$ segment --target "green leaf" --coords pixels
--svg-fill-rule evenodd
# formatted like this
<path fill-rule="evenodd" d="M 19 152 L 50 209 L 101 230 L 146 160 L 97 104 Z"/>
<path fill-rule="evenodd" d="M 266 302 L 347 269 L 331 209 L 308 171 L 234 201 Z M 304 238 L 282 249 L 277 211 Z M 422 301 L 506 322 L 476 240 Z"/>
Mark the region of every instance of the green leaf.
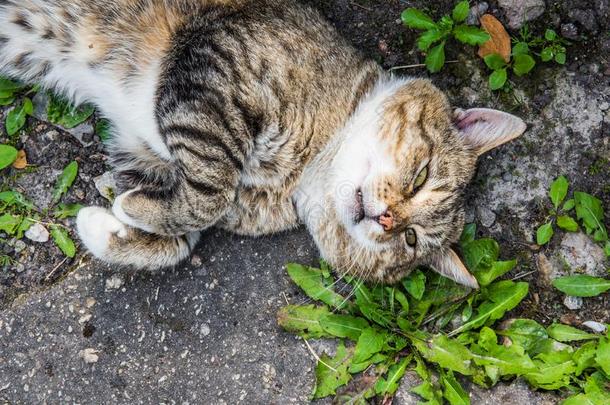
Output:
<path fill-rule="evenodd" d="M 569 182 L 565 176 L 559 176 L 551 185 L 549 191 L 549 197 L 553 204 L 556 210 L 560 205 L 563 201 L 567 194 L 569 186 Z"/>
<path fill-rule="evenodd" d="M 10 136 L 14 135 L 25 125 L 27 116 L 32 114 L 33 110 L 33 106 L 31 100 L 28 98 L 24 98 L 23 102 L 7 113 L 5 124 L 6 130 L 8 135 Z"/>
<path fill-rule="evenodd" d="M 418 37 L 417 43 L 418 49 L 424 52 L 428 50 L 433 43 L 438 41 L 443 38 L 445 34 L 441 31 L 436 29 L 433 29 L 426 31 Z"/>
<path fill-rule="evenodd" d="M 585 275 L 574 275 L 570 276 L 566 276 L 557 278 L 552 281 L 554 287 L 566 294 L 571 296 L 584 297 L 592 297 L 601 294 L 610 289 L 610 280 L 602 278 Z"/>
<path fill-rule="evenodd" d="M 600 340 L 596 353 L 595 361 L 599 365 L 606 375 L 610 375 L 610 338 L 607 336 Z"/>
<path fill-rule="evenodd" d="M 375 390 L 378 395 L 392 395 L 396 392 L 399 387 L 399 383 L 401 379 L 404 375 L 407 367 L 411 360 L 411 357 L 407 357 L 402 359 L 396 364 L 390 366 L 386 378 L 380 377 L 375 386 Z"/>
<path fill-rule="evenodd" d="M 347 300 L 342 296 L 333 291 L 329 285 L 329 283 L 325 283 L 323 274 L 321 270 L 294 263 L 287 264 L 287 271 L 292 280 L 312 299 L 321 301 L 334 308 L 341 309 L 347 305 Z"/>
<path fill-rule="evenodd" d="M 423 12 L 414 8 L 410 8 L 403 11 L 401 15 L 401 19 L 405 25 L 411 28 L 423 30 L 428 30 L 433 29 L 437 27 L 432 18 Z"/>
<path fill-rule="evenodd" d="M 508 311 L 516 307 L 527 294 L 529 287 L 528 283 L 524 282 L 515 283 L 509 280 L 504 280 L 492 284 L 485 289 L 486 300 L 479 307 L 475 316 L 468 322 L 451 332 L 448 336 L 452 336 L 467 330 L 481 326 L 487 322 L 499 319 Z"/>
<path fill-rule="evenodd" d="M 573 356 L 573 360 L 577 366 L 575 372 L 575 376 L 580 376 L 585 369 L 594 367 L 596 363 L 595 359 L 597 347 L 597 341 L 590 341 L 580 346 Z"/>
<path fill-rule="evenodd" d="M 432 339 L 426 340 L 413 339 L 412 342 L 424 358 L 430 362 L 437 363 L 440 367 L 458 372 L 464 375 L 472 375 L 475 371 L 472 362 L 472 353 L 462 344 L 456 340 L 450 339 L 444 335 L 435 335 Z"/>
<path fill-rule="evenodd" d="M 411 389 L 410 392 L 414 393 L 420 396 L 428 402 L 420 402 L 417 404 L 428 405 L 441 405 L 441 401 L 439 400 L 440 394 L 439 390 L 436 390 L 433 384 L 429 381 L 425 381 L 421 384 Z"/>
<path fill-rule="evenodd" d="M 101 141 L 105 143 L 105 142 L 109 141 L 112 137 L 112 125 L 110 121 L 105 119 L 99 119 L 96 124 L 95 129 L 95 133 L 99 136 Z"/>
<path fill-rule="evenodd" d="M 455 22 L 463 22 L 468 16 L 470 9 L 468 0 L 464 0 L 457 3 L 452 12 L 452 17 Z"/>
<path fill-rule="evenodd" d="M 577 217 L 583 224 L 589 234 L 595 231 L 599 231 L 595 237 L 596 241 L 604 241 L 608 240 L 607 232 L 603 224 L 604 214 L 601 201 L 593 196 L 583 192 L 574 192 L 575 205 Z"/>
<path fill-rule="evenodd" d="M 471 224 L 466 224 L 463 231 L 459 241 L 460 245 L 462 246 L 469 242 L 471 242 L 475 240 L 476 230 L 476 224 L 474 223 L 469 223 Z"/>
<path fill-rule="evenodd" d="M 61 203 L 53 213 L 53 216 L 58 219 L 64 219 L 70 217 L 76 217 L 78 213 L 83 207 L 81 204 L 67 204 Z"/>
<path fill-rule="evenodd" d="M 548 338 L 548 335 L 544 327 L 534 320 L 528 319 L 514 319 L 506 329 L 498 331 L 499 334 L 509 337 L 513 343 L 522 347 L 527 351 L 528 351 L 543 339 Z"/>
<path fill-rule="evenodd" d="M 556 63 L 563 65 L 566 63 L 566 53 L 561 52 L 556 54 L 554 58 Z"/>
<path fill-rule="evenodd" d="M 18 239 L 22 239 L 24 235 L 25 232 L 30 228 L 33 223 L 29 218 L 23 218 L 21 222 L 17 228 L 16 231 L 15 237 Z"/>
<path fill-rule="evenodd" d="M 576 371 L 576 365 L 571 359 L 571 353 L 565 350 L 551 353 L 538 355 L 534 361 L 537 370 L 529 373 L 525 375 L 526 380 L 533 386 L 549 390 L 562 388 L 569 385 L 571 380 L 570 376 Z"/>
<path fill-rule="evenodd" d="M 490 284 L 498 278 L 502 276 L 512 270 L 517 264 L 517 260 L 511 260 L 509 261 L 497 261 L 493 263 L 491 267 L 487 270 L 483 271 L 477 271 L 473 273 L 473 274 L 481 286 L 486 286 Z"/>
<path fill-rule="evenodd" d="M 470 400 L 468 394 L 464 390 L 460 384 L 455 378 L 452 371 L 447 372 L 449 373 L 442 373 L 440 381 L 443 388 L 443 395 L 451 405 L 470 405 Z"/>
<path fill-rule="evenodd" d="M 558 341 L 563 342 L 567 342 L 584 340 L 595 339 L 599 337 L 598 335 L 588 333 L 576 328 L 566 325 L 562 324 L 554 323 L 547 328 L 547 332 L 550 337 Z"/>
<path fill-rule="evenodd" d="M 370 358 L 363 362 L 359 363 L 354 363 L 352 362 L 348 369 L 351 374 L 355 374 L 363 371 L 367 369 L 370 365 L 379 363 L 387 360 L 388 356 L 381 353 L 377 353 Z"/>
<path fill-rule="evenodd" d="M 489 85 L 492 91 L 493 90 L 498 90 L 502 88 L 505 84 L 507 80 L 507 72 L 506 68 L 502 68 L 494 71 L 492 73 L 489 77 Z"/>
<path fill-rule="evenodd" d="M 516 43 L 513 47 L 512 52 L 513 56 L 523 54 L 529 54 L 529 47 L 527 43 L 521 41 Z"/>
<path fill-rule="evenodd" d="M 563 211 L 567 212 L 572 210 L 575 206 L 575 201 L 572 197 L 572 199 L 567 200 L 564 204 L 562 208 Z"/>
<path fill-rule="evenodd" d="M 13 97 L 8 97 L 4 98 L 0 98 L 0 106 L 8 106 L 12 104 L 14 102 L 15 98 Z"/>
<path fill-rule="evenodd" d="M 18 82 L 8 79 L 9 78 L 0 77 L 0 91 L 10 92 L 13 93 L 18 91 L 26 87 L 22 84 Z"/>
<path fill-rule="evenodd" d="M 569 232 L 577 232 L 579 228 L 577 222 L 571 217 L 566 215 L 562 215 L 557 217 L 557 225 L 562 229 Z"/>
<path fill-rule="evenodd" d="M 425 61 L 427 68 L 431 73 L 435 73 L 441 70 L 444 65 L 445 61 L 444 42 L 440 43 L 442 44 L 437 45 L 430 50 L 427 55 Z"/>
<path fill-rule="evenodd" d="M 76 253 L 76 248 L 73 242 L 68 233 L 64 228 L 54 225 L 50 227 L 50 233 L 52 238 L 55 243 L 66 256 L 70 258 L 74 257 Z"/>
<path fill-rule="evenodd" d="M 536 236 L 537 238 L 537 244 L 542 246 L 543 245 L 548 243 L 551 239 L 554 233 L 552 225 L 552 221 L 543 225 L 538 228 Z"/>
<path fill-rule="evenodd" d="M 0 192 L 0 200 L 6 204 L 5 206 L 16 206 L 24 208 L 30 210 L 35 209 L 34 204 L 28 200 L 24 195 L 18 192 L 13 190 L 8 190 L 10 191 Z"/>
<path fill-rule="evenodd" d="M 350 360 L 350 354 L 341 341 L 338 346 L 334 357 L 330 357 L 324 353 L 317 364 L 315 372 L 316 376 L 316 386 L 314 394 L 314 399 L 322 398 L 336 393 L 336 389 L 346 384 L 350 381 L 351 377 L 348 371 Z M 332 369 L 328 367 L 329 365 Z"/>
<path fill-rule="evenodd" d="M 607 257 L 610 257 L 610 241 L 607 241 L 604 247 L 604 252 Z"/>
<path fill-rule="evenodd" d="M 557 36 L 555 31 L 551 29 L 547 29 L 545 32 L 545 39 L 547 39 L 549 41 L 553 41 Z"/>
<path fill-rule="evenodd" d="M 393 321 L 393 314 L 390 312 L 384 309 L 378 304 L 372 300 L 372 293 L 360 282 L 354 287 L 356 300 L 356 305 L 361 313 L 368 319 L 384 327 L 389 327 Z"/>
<path fill-rule="evenodd" d="M 453 33 L 454 37 L 459 41 L 471 45 L 480 45 L 490 40 L 490 35 L 485 31 L 479 28 L 474 26 L 464 25 L 459 25 L 454 28 Z"/>
<path fill-rule="evenodd" d="M 369 323 L 363 318 L 346 315 L 334 314 L 320 316 L 319 323 L 323 330 L 330 335 L 342 338 L 349 338 L 350 340 L 357 341 L 363 330 L 369 327 Z"/>
<path fill-rule="evenodd" d="M 9 166 L 17 159 L 18 152 L 15 148 L 9 145 L 0 144 L 0 170 L 1 170 Z"/>
<path fill-rule="evenodd" d="M 373 328 L 370 327 L 363 330 L 358 339 L 352 360 L 355 363 L 359 363 L 365 361 L 375 354 L 381 351 L 383 348 L 385 338 L 385 334 Z"/>
<path fill-rule="evenodd" d="M 498 54 L 494 53 L 495 54 L 491 54 L 484 57 L 484 61 L 487 66 L 492 70 L 497 70 L 502 68 L 506 66 L 506 63 L 503 57 Z"/>
<path fill-rule="evenodd" d="M 52 203 L 55 204 L 61 199 L 62 195 L 66 193 L 73 183 L 76 178 L 78 171 L 78 164 L 75 160 L 65 167 L 61 175 L 58 177 L 52 197 Z"/>
<path fill-rule="evenodd" d="M 70 129 L 77 126 L 88 119 L 94 113 L 94 106 L 87 104 L 77 107 L 72 105 L 67 99 L 54 95 L 50 95 L 47 109 L 47 113 L 49 121 L 64 128 Z"/>
<path fill-rule="evenodd" d="M 517 54 L 519 55 L 514 55 L 512 68 L 516 75 L 520 76 L 524 75 L 528 73 L 532 70 L 536 63 L 534 59 L 530 55 L 526 54 Z"/>
<path fill-rule="evenodd" d="M 543 48 L 540 54 L 541 59 L 543 62 L 547 62 L 553 59 L 554 53 L 552 48 L 550 47 L 547 47 Z"/>
<path fill-rule="evenodd" d="M 332 337 L 332 335 L 325 331 L 320 324 L 320 318 L 331 314 L 326 306 L 319 306 L 309 305 L 305 306 L 293 305 L 287 305 L 279 310 L 277 316 L 278 324 L 287 331 L 298 335 L 305 338 L 309 338 Z"/>
<path fill-rule="evenodd" d="M 499 245 L 495 240 L 488 238 L 481 238 L 462 245 L 462 251 L 466 267 L 473 273 L 487 271 L 497 259 L 499 255 Z"/>
<path fill-rule="evenodd" d="M 483 327 L 480 332 L 480 336 L 477 344 L 472 345 L 473 359 L 476 364 L 484 367 L 485 373 L 494 385 L 502 376 L 517 375 L 523 375 L 535 370 L 535 366 L 533 362 L 525 352 L 523 347 L 515 344 L 508 347 L 497 344 L 497 337 L 494 331 L 487 327 Z"/>
<path fill-rule="evenodd" d="M 406 277 L 402 279 L 402 284 L 406 290 L 411 296 L 417 300 L 421 300 L 425 290 L 426 275 L 420 270 L 418 268 Z"/>
<path fill-rule="evenodd" d="M 14 235 L 18 227 L 21 223 L 23 219 L 21 216 L 16 216 L 9 214 L 5 214 L 0 217 L 0 231 L 3 231 L 9 235 Z"/>

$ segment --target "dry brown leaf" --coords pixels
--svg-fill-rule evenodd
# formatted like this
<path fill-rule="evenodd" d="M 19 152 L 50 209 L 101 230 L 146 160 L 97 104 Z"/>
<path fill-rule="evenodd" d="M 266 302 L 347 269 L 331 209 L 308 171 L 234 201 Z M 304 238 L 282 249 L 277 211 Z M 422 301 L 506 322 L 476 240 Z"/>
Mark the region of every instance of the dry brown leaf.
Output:
<path fill-rule="evenodd" d="M 27 159 L 25 150 L 19 150 L 18 153 L 16 160 L 12 163 L 13 168 L 18 169 L 23 169 L 27 167 Z"/>
<path fill-rule="evenodd" d="M 510 61 L 511 47 L 511 40 L 509 35 L 500 21 L 490 14 L 485 14 L 480 18 L 480 22 L 483 29 L 488 32 L 490 36 L 490 40 L 483 44 L 479 48 L 478 54 L 481 58 L 493 54 L 499 54 L 507 63 Z"/>

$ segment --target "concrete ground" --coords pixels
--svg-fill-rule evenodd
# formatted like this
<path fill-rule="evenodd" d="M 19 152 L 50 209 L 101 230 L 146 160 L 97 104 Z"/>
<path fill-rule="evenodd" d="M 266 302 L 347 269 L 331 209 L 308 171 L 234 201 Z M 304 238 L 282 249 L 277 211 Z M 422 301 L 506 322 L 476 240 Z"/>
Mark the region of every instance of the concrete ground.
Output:
<path fill-rule="evenodd" d="M 275 313 L 288 300 L 292 303 L 308 302 L 287 277 L 283 267 L 286 262 L 316 263 L 318 253 L 305 230 L 256 239 L 240 237 L 213 230 L 206 234 L 189 263 L 172 270 L 153 275 L 112 268 L 90 259 L 84 252 L 67 262 L 51 241 L 45 244 L 8 242 L 1 251 L 18 258 L 18 264 L 0 271 L 0 403 L 155 403 L 228 404 L 307 403 L 314 383 L 315 360 L 302 340 L 282 331 L 276 324 Z M 544 222 L 548 209 L 546 191 L 551 181 L 560 174 L 566 175 L 575 188 L 599 196 L 610 214 L 610 72 L 608 32 L 608 2 L 554 2 L 531 27 L 539 32 L 549 25 L 560 31 L 569 23 L 578 31 L 564 68 L 546 64 L 527 77 L 514 80 L 512 93 L 500 95 L 488 91 L 485 68 L 470 48 L 452 47 L 447 58 L 459 60 L 431 78 L 448 93 L 457 107 L 484 106 L 514 111 L 528 122 L 528 132 L 520 139 L 485 156 L 469 191 L 468 219 L 479 224 L 479 234 L 494 237 L 500 242 L 503 258 L 519 257 L 520 265 L 513 273 L 533 272 L 524 278 L 530 282 L 530 294 L 512 316 L 532 317 L 547 325 L 556 319 L 576 325 L 588 320 L 610 322 L 608 294 L 586 300 L 574 311 L 563 305 L 564 296 L 548 286 L 548 280 L 571 269 L 604 276 L 609 264 L 598 246 L 583 234 L 557 234 L 547 248 L 532 248 L 536 227 Z M 68 196 L 68 201 L 86 204 L 107 204 L 94 187 L 94 179 L 107 170 L 103 148 L 90 127 L 82 127 L 81 140 L 46 123 L 32 119 L 19 141 L 38 170 L 16 176 L 13 184 L 41 207 L 47 205 L 56 175 L 70 160 L 80 160 L 80 175 Z M 402 8 L 426 5 L 423 1 L 365 1 L 358 3 L 340 0 L 335 2 L 311 1 L 357 46 L 387 67 L 421 62 L 421 56 L 413 50 L 414 33 L 397 23 Z M 533 392 L 519 380 L 490 390 L 471 389 L 472 404 L 556 403 L 561 395 Z M 409 374 L 394 403 L 414 404 L 417 398 L 407 392 L 416 381 Z M 596 28 L 571 11 L 575 9 L 592 10 Z M 437 16 L 450 9 L 451 1 L 440 1 L 437 6 L 428 5 Z M 332 342 L 311 342 L 314 351 L 332 350 Z M 489 9 L 504 20 L 506 11 L 490 1 Z M 400 71 L 425 77 L 423 69 Z M 550 263 L 541 274 L 541 254 Z"/>

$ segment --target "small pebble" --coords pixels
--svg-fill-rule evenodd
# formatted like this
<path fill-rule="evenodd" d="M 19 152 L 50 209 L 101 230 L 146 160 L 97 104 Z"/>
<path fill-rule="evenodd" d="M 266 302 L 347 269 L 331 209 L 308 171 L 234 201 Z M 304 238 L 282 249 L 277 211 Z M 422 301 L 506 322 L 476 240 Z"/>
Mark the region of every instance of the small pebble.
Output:
<path fill-rule="evenodd" d="M 22 252 L 27 246 L 25 242 L 21 240 L 17 240 L 14 244 L 14 246 L 13 247 L 15 252 L 18 253 Z"/>
<path fill-rule="evenodd" d="M 604 324 L 599 322 L 593 321 L 586 321 L 581 325 L 585 326 L 590 329 L 597 333 L 605 333 L 607 330 L 607 326 Z"/>
<path fill-rule="evenodd" d="M 488 3 L 484 2 L 481 2 L 474 5 L 470 8 L 469 14 L 465 22 L 469 25 L 480 25 L 479 19 L 482 15 L 486 13 L 488 9 Z"/>
<path fill-rule="evenodd" d="M 98 355 L 99 351 L 93 348 L 88 348 L 81 350 L 79 353 L 79 357 L 81 357 L 85 362 L 89 364 L 93 363 L 97 363 L 99 359 Z"/>
<path fill-rule="evenodd" d="M 123 285 L 123 281 L 122 277 L 116 274 L 106 280 L 105 285 L 106 289 L 109 290 L 114 290 L 118 289 Z"/>
<path fill-rule="evenodd" d="M 609 109 L 610 109 L 610 103 L 606 101 L 604 101 L 599 104 L 599 107 L 601 111 L 605 111 Z"/>
<path fill-rule="evenodd" d="M 200 328 L 200 332 L 203 337 L 204 337 L 210 334 L 211 331 L 209 326 L 207 324 L 203 323 Z"/>
<path fill-rule="evenodd" d="M 31 225 L 29 229 L 25 232 L 25 237 L 30 240 L 34 242 L 43 243 L 49 241 L 49 233 L 45 227 L 42 224 L 36 223 Z"/>
<path fill-rule="evenodd" d="M 579 36 L 578 33 L 577 27 L 572 23 L 565 23 L 567 24 L 562 24 L 560 28 L 560 34 L 565 38 L 572 40 L 577 40 Z"/>
<path fill-rule="evenodd" d="M 563 302 L 566 307 L 571 310 L 575 310 L 580 309 L 583 305 L 583 301 L 581 297 L 566 296 Z"/>

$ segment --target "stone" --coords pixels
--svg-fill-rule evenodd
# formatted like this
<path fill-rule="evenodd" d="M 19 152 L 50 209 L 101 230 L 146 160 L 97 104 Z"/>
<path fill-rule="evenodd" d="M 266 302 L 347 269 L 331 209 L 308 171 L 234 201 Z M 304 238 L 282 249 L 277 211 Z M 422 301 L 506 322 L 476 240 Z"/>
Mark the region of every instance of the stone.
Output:
<path fill-rule="evenodd" d="M 49 232 L 42 224 L 36 223 L 31 225 L 29 229 L 25 232 L 25 237 L 30 240 L 34 242 L 43 243 L 49 241 Z"/>
<path fill-rule="evenodd" d="M 489 7 L 487 2 L 481 2 L 473 5 L 470 9 L 469 14 L 465 22 L 469 25 L 480 25 L 479 19 L 482 15 L 486 13 Z"/>
<path fill-rule="evenodd" d="M 522 27 L 524 23 L 531 21 L 541 16 L 545 10 L 545 4 L 544 0 L 499 0 L 498 3 L 500 7 L 504 10 L 508 23 L 509 28 L 514 29 L 518 29 Z"/>
<path fill-rule="evenodd" d="M 581 10 L 583 9 L 574 9 L 569 11 L 568 16 L 573 20 L 577 22 L 587 31 L 594 34 L 598 31 L 599 27 L 597 23 L 595 12 L 591 9 Z"/>
<path fill-rule="evenodd" d="M 122 286 L 124 282 L 122 277 L 120 276 L 121 275 L 115 274 L 105 281 L 105 286 L 107 290 L 114 290 L 118 289 Z"/>
<path fill-rule="evenodd" d="M 112 202 L 116 196 L 114 191 L 117 190 L 117 185 L 116 180 L 112 172 L 109 171 L 93 179 L 96 188 L 101 195 L 108 200 Z"/>
<path fill-rule="evenodd" d="M 602 323 L 594 321 L 587 321 L 582 323 L 582 325 L 588 328 L 597 333 L 606 333 L 607 329 L 606 325 Z"/>
<path fill-rule="evenodd" d="M 87 364 L 97 363 L 99 359 L 99 351 L 93 348 L 88 348 L 81 350 L 79 353 L 79 357 L 81 357 Z"/>
<path fill-rule="evenodd" d="M 560 34 L 565 38 L 572 40 L 577 40 L 579 37 L 578 30 L 576 26 L 572 23 L 564 23 L 566 24 L 561 24 L 560 29 Z"/>
<path fill-rule="evenodd" d="M 477 216 L 482 226 L 488 228 L 492 227 L 496 220 L 496 214 L 488 208 L 486 207 L 477 207 Z"/>
<path fill-rule="evenodd" d="M 594 276 L 604 276 L 606 272 L 606 257 L 602 248 L 598 245 L 588 236 L 581 232 L 577 233 L 565 233 L 561 242 L 559 252 L 560 261 L 569 267 L 571 271 L 583 271 L 587 274 Z M 568 273 L 568 271 L 557 271 L 562 266 L 554 266 L 554 274 L 551 276 L 553 279 Z"/>
<path fill-rule="evenodd" d="M 13 248 L 16 253 L 19 253 L 23 251 L 27 246 L 25 242 L 21 240 L 16 240 L 14 243 Z"/>
<path fill-rule="evenodd" d="M 571 310 L 576 310 L 580 309 L 583 305 L 583 300 L 581 297 L 567 296 L 566 295 L 563 302 L 566 307 Z"/>

